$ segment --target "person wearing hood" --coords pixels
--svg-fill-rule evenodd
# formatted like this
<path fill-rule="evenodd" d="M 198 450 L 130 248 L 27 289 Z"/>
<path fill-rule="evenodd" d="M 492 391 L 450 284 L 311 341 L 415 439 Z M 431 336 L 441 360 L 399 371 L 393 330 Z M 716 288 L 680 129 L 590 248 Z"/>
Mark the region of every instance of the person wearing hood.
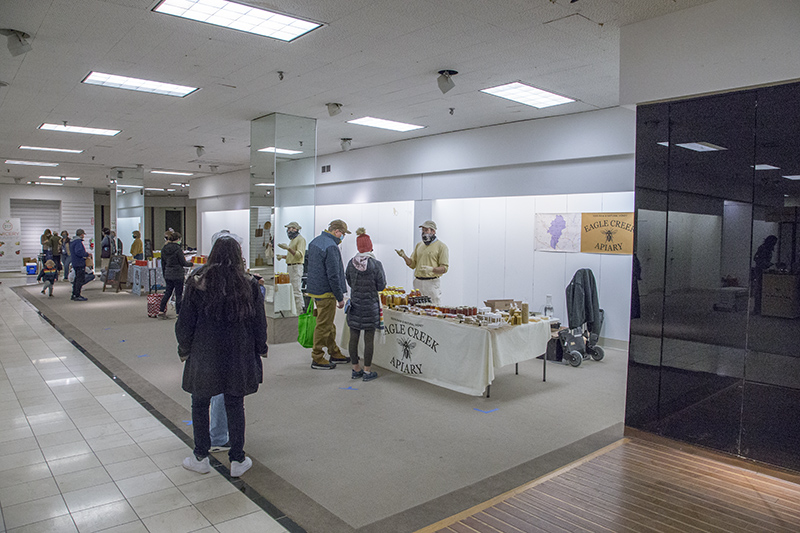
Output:
<path fill-rule="evenodd" d="M 431 303 L 435 306 L 440 304 L 441 296 L 441 290 L 440 277 L 449 270 L 449 251 L 447 246 L 436 237 L 437 226 L 434 221 L 429 220 L 420 225 L 422 242 L 417 244 L 411 256 L 409 258 L 402 249 L 396 250 L 397 254 L 404 259 L 406 265 L 414 270 L 415 278 L 413 284 L 413 288 L 420 291 L 422 295 L 430 297 Z"/>
<path fill-rule="evenodd" d="M 358 252 L 348 263 L 346 270 L 346 280 L 351 290 L 350 306 L 347 315 L 347 323 L 350 329 L 349 353 L 352 366 L 352 379 L 372 380 L 378 377 L 377 372 L 371 371 L 375 332 L 380 326 L 380 313 L 381 303 L 378 293 L 386 288 L 386 278 L 382 263 L 375 258 L 371 239 L 362 226 L 356 230 L 357 237 L 356 241 Z M 359 365 L 358 345 L 362 330 L 364 334 L 364 363 L 363 368 Z"/>
<path fill-rule="evenodd" d="M 306 250 L 306 239 L 300 234 L 301 226 L 296 222 L 291 222 L 285 226 L 287 229 L 287 236 L 290 241 L 288 245 L 284 243 L 279 243 L 278 247 L 286 250 L 286 255 L 277 255 L 277 259 L 286 261 L 290 282 L 293 288 L 296 307 L 298 314 L 303 313 L 304 299 L 301 288 L 303 273 L 303 268 Z"/>

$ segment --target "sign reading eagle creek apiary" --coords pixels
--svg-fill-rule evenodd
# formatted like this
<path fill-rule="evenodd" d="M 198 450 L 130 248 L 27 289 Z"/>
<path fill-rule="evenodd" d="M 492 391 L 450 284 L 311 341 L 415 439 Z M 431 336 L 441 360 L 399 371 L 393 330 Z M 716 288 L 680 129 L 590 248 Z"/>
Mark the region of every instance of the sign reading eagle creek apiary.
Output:
<path fill-rule="evenodd" d="M 581 253 L 622 254 L 633 254 L 634 213 L 582 213 L 581 248 Z"/>
<path fill-rule="evenodd" d="M 405 318 L 389 317 L 385 326 L 386 342 L 387 347 L 391 354 L 391 359 L 389 363 L 397 372 L 406 374 L 423 375 L 424 361 L 427 355 L 436 353 L 440 343 L 425 331 L 422 323 L 418 323 L 412 319 L 407 321 Z"/>

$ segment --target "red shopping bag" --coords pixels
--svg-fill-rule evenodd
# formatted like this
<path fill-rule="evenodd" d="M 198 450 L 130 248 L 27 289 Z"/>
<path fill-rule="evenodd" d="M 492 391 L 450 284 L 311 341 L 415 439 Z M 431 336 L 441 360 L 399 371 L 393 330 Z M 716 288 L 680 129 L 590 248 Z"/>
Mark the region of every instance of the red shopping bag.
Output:
<path fill-rule="evenodd" d="M 147 311 L 148 317 L 154 318 L 157 317 L 160 310 L 160 306 L 163 294 L 152 293 L 147 295 Z"/>

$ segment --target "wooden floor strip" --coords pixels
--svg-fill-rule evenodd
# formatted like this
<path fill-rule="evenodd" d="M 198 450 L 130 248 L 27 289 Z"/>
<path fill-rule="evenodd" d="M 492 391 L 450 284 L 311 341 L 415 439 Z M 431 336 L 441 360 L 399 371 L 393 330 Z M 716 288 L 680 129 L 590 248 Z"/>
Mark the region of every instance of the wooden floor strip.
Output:
<path fill-rule="evenodd" d="M 800 530 L 800 485 L 768 475 L 768 469 L 750 470 L 721 461 L 716 461 L 706 452 L 702 455 L 663 444 L 635 438 L 626 438 L 618 443 L 540 479 L 422 530 L 417 533 L 588 533 L 749 533 L 761 531 L 793 533 Z"/>

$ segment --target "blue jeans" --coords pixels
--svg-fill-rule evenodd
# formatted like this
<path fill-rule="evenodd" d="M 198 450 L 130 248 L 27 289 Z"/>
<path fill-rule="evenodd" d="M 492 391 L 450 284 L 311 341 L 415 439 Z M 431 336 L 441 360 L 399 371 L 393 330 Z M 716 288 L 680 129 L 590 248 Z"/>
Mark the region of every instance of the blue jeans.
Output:
<path fill-rule="evenodd" d="M 240 396 L 224 395 L 224 403 L 230 434 L 230 441 L 231 447 L 228 454 L 230 461 L 242 462 L 246 455 L 243 450 L 245 431 L 244 397 Z M 211 399 L 207 397 L 203 398 L 192 395 L 192 425 L 195 444 L 194 453 L 199 460 L 208 456 L 210 447 L 209 410 Z"/>
<path fill-rule="evenodd" d="M 69 269 L 71 264 L 71 256 L 62 254 L 63 261 L 64 275 L 64 280 L 67 280 L 68 278 Z"/>
<path fill-rule="evenodd" d="M 223 394 L 219 394 L 211 398 L 210 403 L 210 440 L 211 446 L 222 446 L 228 443 L 228 423 Z"/>

